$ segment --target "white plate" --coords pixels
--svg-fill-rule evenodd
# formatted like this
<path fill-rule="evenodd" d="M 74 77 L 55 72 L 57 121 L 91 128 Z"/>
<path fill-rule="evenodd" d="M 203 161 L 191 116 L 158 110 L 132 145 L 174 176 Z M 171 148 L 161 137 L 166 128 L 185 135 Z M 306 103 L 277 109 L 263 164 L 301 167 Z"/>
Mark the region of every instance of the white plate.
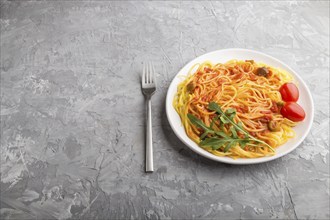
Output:
<path fill-rule="evenodd" d="M 283 156 L 294 150 L 306 137 L 312 126 L 314 111 L 314 107 L 311 94 L 305 83 L 295 71 L 282 62 L 275 58 L 260 52 L 244 49 L 225 49 L 208 53 L 196 58 L 183 67 L 174 78 L 169 87 L 166 99 L 166 111 L 169 122 L 173 130 L 179 139 L 195 152 L 207 158 L 217 161 L 230 164 L 253 164 L 265 162 L 273 160 Z M 187 136 L 179 116 L 172 105 L 174 97 L 177 91 L 178 84 L 183 80 L 183 76 L 187 75 L 189 70 L 194 64 L 203 62 L 207 60 L 217 63 L 219 62 L 223 63 L 231 59 L 244 60 L 249 60 L 253 59 L 257 62 L 261 62 L 274 67 L 283 69 L 292 74 L 295 79 L 298 83 L 298 87 L 300 95 L 298 102 L 306 112 L 306 117 L 303 122 L 300 122 L 294 129 L 296 133 L 296 137 L 291 139 L 286 143 L 278 147 L 274 156 L 249 159 L 240 158 L 242 159 L 234 159 L 227 157 L 218 157 L 208 152 L 199 146 Z"/>

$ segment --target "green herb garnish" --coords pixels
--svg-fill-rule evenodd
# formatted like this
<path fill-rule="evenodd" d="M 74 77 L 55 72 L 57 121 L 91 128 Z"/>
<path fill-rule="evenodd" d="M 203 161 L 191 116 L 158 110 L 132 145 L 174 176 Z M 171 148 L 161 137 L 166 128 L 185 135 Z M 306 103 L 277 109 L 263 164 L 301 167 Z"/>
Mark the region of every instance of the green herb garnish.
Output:
<path fill-rule="evenodd" d="M 191 114 L 187 115 L 191 123 L 200 128 L 205 132 L 200 136 L 201 140 L 199 144 L 203 147 L 210 147 L 214 150 L 224 147 L 224 152 L 228 152 L 231 147 L 239 145 L 243 149 L 246 145 L 258 147 L 259 146 L 253 143 L 254 142 L 259 143 L 269 148 L 274 152 L 274 149 L 269 145 L 267 143 L 252 136 L 244 129 L 241 122 L 235 123 L 233 120 L 236 114 L 236 110 L 232 108 L 228 109 L 224 112 L 222 110 L 220 106 L 216 102 L 211 102 L 208 106 L 209 110 L 215 111 L 217 115 L 213 118 L 211 123 L 209 127 L 204 124 L 203 121 Z M 217 120 L 219 121 L 220 131 L 213 130 L 214 125 Z M 224 132 L 224 125 L 228 125 L 231 135 Z M 238 135 L 238 132 L 244 134 L 244 138 L 240 138 Z"/>

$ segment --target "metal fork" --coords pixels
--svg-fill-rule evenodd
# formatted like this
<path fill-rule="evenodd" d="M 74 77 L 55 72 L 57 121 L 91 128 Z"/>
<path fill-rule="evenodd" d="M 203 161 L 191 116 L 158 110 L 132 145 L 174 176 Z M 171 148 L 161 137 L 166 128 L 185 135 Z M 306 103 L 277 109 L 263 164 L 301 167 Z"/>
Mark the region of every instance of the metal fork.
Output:
<path fill-rule="evenodd" d="M 152 132 L 152 127 L 151 106 L 151 98 L 154 93 L 155 93 L 156 89 L 156 85 L 155 72 L 153 64 L 151 62 L 147 63 L 144 63 L 143 69 L 142 82 L 142 91 L 146 98 L 147 112 L 147 119 L 146 124 L 147 128 L 146 133 L 146 164 L 145 171 L 148 172 L 152 172 L 154 171 L 153 164 L 153 153 Z"/>

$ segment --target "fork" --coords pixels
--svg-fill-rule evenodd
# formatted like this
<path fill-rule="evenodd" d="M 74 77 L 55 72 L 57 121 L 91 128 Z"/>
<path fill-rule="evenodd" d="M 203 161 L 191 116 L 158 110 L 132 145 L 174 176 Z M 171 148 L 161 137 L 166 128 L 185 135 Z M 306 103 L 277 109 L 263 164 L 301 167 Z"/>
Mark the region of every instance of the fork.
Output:
<path fill-rule="evenodd" d="M 155 93 L 156 89 L 156 85 L 155 72 L 153 64 L 150 62 L 148 63 L 144 63 L 143 67 L 142 84 L 142 91 L 146 98 L 147 110 L 147 119 L 146 124 L 147 128 L 146 133 L 146 164 L 145 171 L 148 172 L 152 172 L 154 171 L 153 164 L 153 153 L 152 132 L 152 127 L 151 106 L 151 98 L 154 93 Z"/>

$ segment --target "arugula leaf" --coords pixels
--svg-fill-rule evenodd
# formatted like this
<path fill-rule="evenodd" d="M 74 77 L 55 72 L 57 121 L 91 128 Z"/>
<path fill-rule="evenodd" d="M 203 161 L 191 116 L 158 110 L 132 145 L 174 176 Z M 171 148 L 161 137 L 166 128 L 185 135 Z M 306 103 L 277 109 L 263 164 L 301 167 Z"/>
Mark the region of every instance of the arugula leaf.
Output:
<path fill-rule="evenodd" d="M 226 138 L 210 137 L 211 138 L 207 138 L 199 143 L 203 147 L 212 147 L 213 150 L 219 149 L 220 147 L 225 146 L 224 151 L 225 152 L 227 152 L 229 149 L 237 144 L 239 144 L 246 143 L 247 139 L 232 138 L 230 137 Z"/>
<path fill-rule="evenodd" d="M 232 135 L 234 138 L 238 138 L 238 137 L 235 127 L 231 126 L 233 127 L 230 127 L 231 133 L 232 131 Z"/>
<path fill-rule="evenodd" d="M 239 128 L 242 128 L 240 129 L 245 130 L 243 127 L 243 125 L 241 121 L 240 120 L 237 124 Z"/>
<path fill-rule="evenodd" d="M 212 147 L 213 150 L 215 150 L 225 145 L 225 152 L 227 152 L 231 146 L 233 146 L 236 142 L 237 144 L 238 139 L 232 138 L 220 138 L 222 139 L 215 137 L 210 137 L 212 138 L 208 138 L 200 142 L 200 145 L 206 147 Z"/>
<path fill-rule="evenodd" d="M 231 116 L 228 116 L 223 112 L 218 104 L 214 102 L 210 102 L 208 107 L 210 110 L 215 111 L 216 111 L 216 113 L 220 114 L 222 118 L 224 118 L 225 121 L 229 121 L 230 124 L 235 127 L 236 130 L 242 132 L 246 136 L 252 140 L 256 142 L 260 143 L 266 146 L 272 150 L 274 152 L 275 150 L 268 144 L 267 143 L 252 136 L 246 131 L 244 130 L 242 126 L 240 126 L 233 121 L 230 117 Z"/>
<path fill-rule="evenodd" d="M 243 150 L 244 148 L 247 144 L 249 144 L 250 139 L 249 141 L 249 139 L 245 139 L 241 141 L 240 142 L 240 146 Z M 254 145 L 257 146 L 259 145 Z"/>
<path fill-rule="evenodd" d="M 225 113 L 226 116 L 231 120 L 233 120 L 236 114 L 236 110 L 232 108 L 228 109 L 227 109 Z"/>
<path fill-rule="evenodd" d="M 188 117 L 192 124 L 196 125 L 196 126 L 201 128 L 205 130 L 205 131 L 212 130 L 204 124 L 202 120 L 199 119 L 193 115 L 188 113 L 187 117 Z"/>
<path fill-rule="evenodd" d="M 228 121 L 226 117 L 222 116 L 220 118 L 221 122 L 223 122 L 223 124 L 227 124 L 230 123 L 229 119 Z"/>
<path fill-rule="evenodd" d="M 200 142 L 200 145 L 203 146 L 208 147 L 206 146 L 211 147 L 212 147 L 213 150 L 215 150 L 219 148 L 228 142 L 228 140 L 226 139 L 220 139 L 216 137 L 210 137 L 212 138 L 208 138 Z"/>
<path fill-rule="evenodd" d="M 230 138 L 227 134 L 221 131 L 215 131 L 215 134 L 221 137 L 226 138 Z"/>
<path fill-rule="evenodd" d="M 226 115 L 232 114 L 236 114 L 236 110 L 234 108 L 230 108 L 228 109 L 227 109 L 225 113 L 226 113 Z"/>
<path fill-rule="evenodd" d="M 214 151 L 224 146 L 224 152 L 228 152 L 233 146 L 239 145 L 243 149 L 247 145 L 257 147 L 259 147 L 259 145 L 252 143 L 255 142 L 260 143 L 268 147 L 273 151 L 275 150 L 269 145 L 263 141 L 256 138 L 250 135 L 243 127 L 242 122 L 235 123 L 234 118 L 236 115 L 236 110 L 232 108 L 228 109 L 224 112 L 218 104 L 214 102 L 210 102 L 208 108 L 211 110 L 216 112 L 217 116 L 212 118 L 211 122 L 210 127 L 206 126 L 203 121 L 191 114 L 188 114 L 187 116 L 191 123 L 205 131 L 200 137 L 200 146 L 205 147 L 211 147 Z M 219 120 L 220 126 L 220 131 L 214 130 L 213 127 L 216 120 Z M 231 131 L 231 135 L 227 134 L 223 132 L 225 123 Z M 238 136 L 238 132 L 244 134 L 244 138 L 241 138 Z M 211 135 L 208 137 L 206 136 Z"/>
<path fill-rule="evenodd" d="M 200 137 L 201 140 L 205 138 L 208 134 L 207 130 L 206 132 L 203 133 Z"/>
<path fill-rule="evenodd" d="M 221 114 L 225 114 L 224 113 L 221 109 L 221 108 L 218 104 L 214 102 L 210 102 L 208 106 L 209 109 L 213 111 L 215 111 Z"/>
<path fill-rule="evenodd" d="M 234 141 L 230 141 L 232 142 L 228 143 L 226 147 L 224 148 L 224 152 L 228 152 L 228 150 L 232 147 L 233 147 L 236 142 Z"/>
<path fill-rule="evenodd" d="M 191 123 L 198 127 L 203 129 L 204 131 L 204 132 L 200 137 L 200 139 L 204 139 L 209 133 L 214 134 L 215 132 L 212 128 L 208 127 L 204 124 L 202 120 L 198 119 L 198 118 L 191 114 L 189 114 L 187 115 L 188 119 L 192 122 Z"/>
<path fill-rule="evenodd" d="M 213 129 L 213 126 L 214 124 L 217 119 L 217 117 L 213 117 L 210 125 L 210 128 Z"/>
<path fill-rule="evenodd" d="M 241 130 L 238 130 L 238 132 L 242 130 L 243 130 L 246 131 L 243 126 L 242 122 L 240 120 L 237 124 L 238 126 Z M 244 137 L 247 138 L 250 136 L 246 133 L 248 133 L 247 131 L 245 134 L 244 132 Z"/>

